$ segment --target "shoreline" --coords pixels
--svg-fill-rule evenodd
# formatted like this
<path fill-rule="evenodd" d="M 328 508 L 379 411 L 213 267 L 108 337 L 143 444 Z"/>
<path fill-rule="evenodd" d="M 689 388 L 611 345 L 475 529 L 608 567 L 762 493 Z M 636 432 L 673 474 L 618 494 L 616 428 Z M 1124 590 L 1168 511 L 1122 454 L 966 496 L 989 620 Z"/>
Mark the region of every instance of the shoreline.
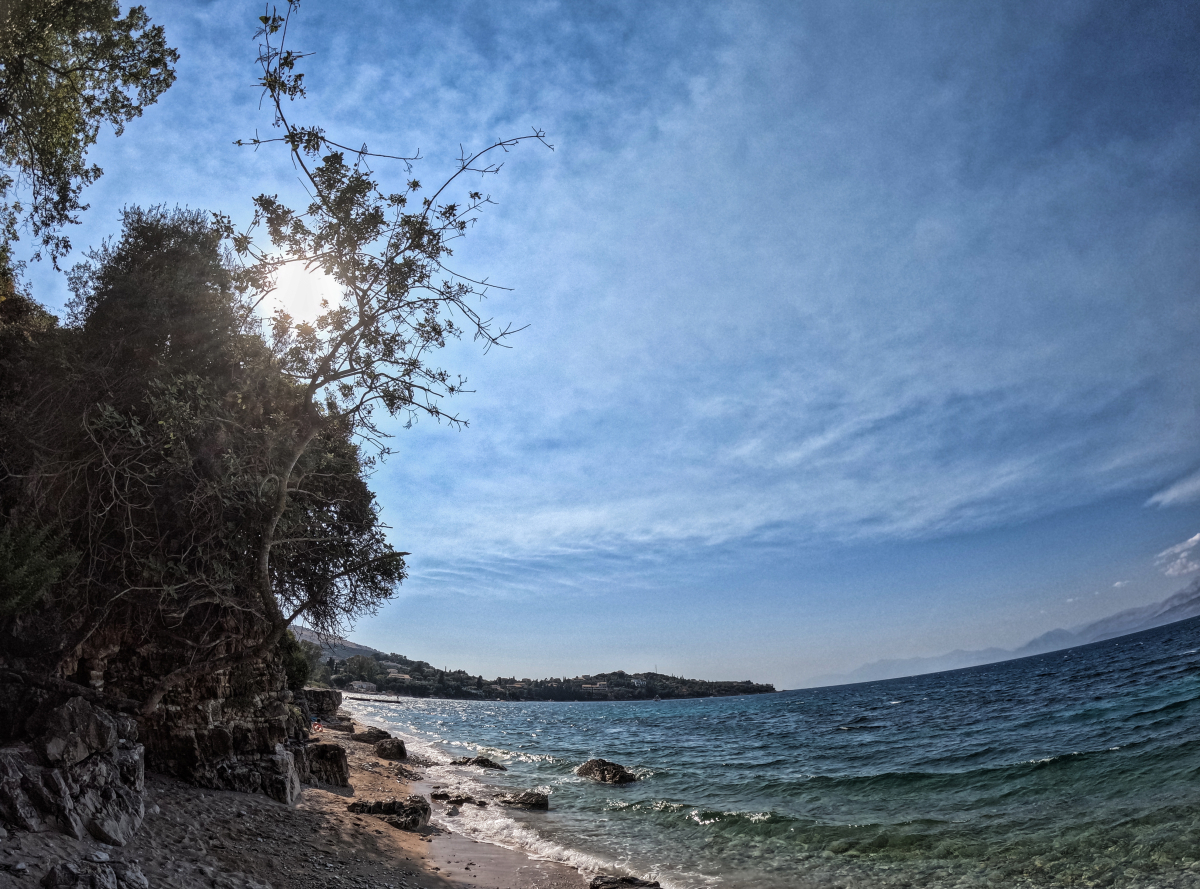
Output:
<path fill-rule="evenodd" d="M 84 872 L 108 864 L 134 862 L 154 889 L 311 889 L 316 884 L 338 889 L 586 889 L 588 881 L 573 868 L 465 837 L 433 824 L 415 831 L 399 830 L 374 817 L 347 812 L 349 802 L 430 793 L 421 762 L 379 760 L 371 745 L 353 741 L 345 733 L 327 731 L 324 738 L 346 747 L 351 787 L 305 786 L 300 801 L 288 807 L 264 795 L 203 789 L 157 773 L 146 775 L 146 817 L 136 835 L 123 847 L 109 847 L 91 838 L 80 840 L 62 834 L 13 831 L 0 838 L 0 889 L 33 889 L 56 863 L 68 861 Z"/>

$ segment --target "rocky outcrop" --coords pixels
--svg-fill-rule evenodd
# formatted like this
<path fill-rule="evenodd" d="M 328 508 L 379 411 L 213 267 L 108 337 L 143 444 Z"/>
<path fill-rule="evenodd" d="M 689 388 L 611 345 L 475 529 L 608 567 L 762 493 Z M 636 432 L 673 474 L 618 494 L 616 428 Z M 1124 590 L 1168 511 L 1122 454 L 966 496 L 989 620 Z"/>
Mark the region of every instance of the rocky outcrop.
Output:
<path fill-rule="evenodd" d="M 0 820 L 32 832 L 55 830 L 81 839 L 89 835 L 109 845 L 123 845 L 139 827 L 144 817 L 144 748 L 138 741 L 137 724 L 132 718 L 98 708 L 77 696 L 56 706 L 44 705 L 28 718 L 26 731 L 34 740 L 0 748 Z"/>
<path fill-rule="evenodd" d="M 488 769 L 503 771 L 507 771 L 506 767 L 487 758 L 481 756 L 477 756 L 472 758 L 465 757 L 452 760 L 452 764 L 457 765 L 468 765 Z"/>
<path fill-rule="evenodd" d="M 432 812 L 430 802 L 420 795 L 413 795 L 401 800 L 391 798 L 383 800 L 365 801 L 358 801 L 347 806 L 348 811 L 360 814 L 367 814 L 377 816 L 393 827 L 408 830 L 416 830 L 428 825 Z"/>
<path fill-rule="evenodd" d="M 265 794 L 288 805 L 299 797 L 301 780 L 295 761 L 295 748 L 308 737 L 308 723 L 287 687 L 281 666 L 266 660 L 198 677 L 171 691 L 153 716 L 142 722 L 148 766 L 202 787 Z"/>
<path fill-rule="evenodd" d="M 549 798 L 547 794 L 536 790 L 527 790 L 521 792 L 507 795 L 499 798 L 498 801 L 508 806 L 536 810 L 549 810 Z"/>
<path fill-rule="evenodd" d="M 602 783 L 615 784 L 623 784 L 635 782 L 639 779 L 620 764 L 597 758 L 587 761 L 574 771 L 578 776 L 588 778 Z"/>
<path fill-rule="evenodd" d="M 382 759 L 393 760 L 407 759 L 407 753 L 404 741 L 396 738 L 387 738 L 376 743 L 374 747 L 375 754 Z"/>
<path fill-rule="evenodd" d="M 380 741 L 391 738 L 390 733 L 375 727 L 366 727 L 360 731 L 352 733 L 350 737 L 351 740 L 369 744 L 375 744 Z"/>
<path fill-rule="evenodd" d="M 336 689 L 306 687 L 297 695 L 298 699 L 302 695 L 307 706 L 312 715 L 323 720 L 335 718 L 342 702 L 342 692 Z"/>
<path fill-rule="evenodd" d="M 338 744 L 324 742 L 300 746 L 294 749 L 293 753 L 300 781 L 305 784 L 324 784 L 342 787 L 349 786 L 349 767 L 345 748 Z"/>

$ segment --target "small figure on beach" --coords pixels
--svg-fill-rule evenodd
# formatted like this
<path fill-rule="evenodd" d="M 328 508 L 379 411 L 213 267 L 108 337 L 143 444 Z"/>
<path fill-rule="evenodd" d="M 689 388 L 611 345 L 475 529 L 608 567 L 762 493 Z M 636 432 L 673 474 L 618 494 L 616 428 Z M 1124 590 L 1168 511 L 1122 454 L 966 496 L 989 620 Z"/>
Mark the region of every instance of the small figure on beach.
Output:
<path fill-rule="evenodd" d="M 320 720 L 314 717 L 311 721 L 310 731 L 313 733 L 318 733 L 323 732 L 324 728 Z"/>

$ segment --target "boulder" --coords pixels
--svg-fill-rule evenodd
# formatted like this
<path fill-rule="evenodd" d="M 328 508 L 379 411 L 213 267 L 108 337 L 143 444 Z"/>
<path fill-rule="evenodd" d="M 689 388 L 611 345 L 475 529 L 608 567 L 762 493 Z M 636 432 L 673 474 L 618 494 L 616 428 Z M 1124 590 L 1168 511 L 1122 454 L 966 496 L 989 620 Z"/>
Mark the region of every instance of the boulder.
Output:
<path fill-rule="evenodd" d="M 602 783 L 615 784 L 623 784 L 635 782 L 639 779 L 620 764 L 597 758 L 586 762 L 574 771 L 578 776 L 588 778 Z"/>
<path fill-rule="evenodd" d="M 643 889 L 660 889 L 660 883 L 656 881 L 647 881 L 632 877 L 624 876 L 620 877 L 604 875 L 597 875 L 589 884 L 589 889 L 626 889 L 626 887 L 643 887 Z"/>
<path fill-rule="evenodd" d="M 416 830 L 428 825 L 432 811 L 430 802 L 420 795 L 413 795 L 401 800 L 393 798 L 369 801 L 357 801 L 348 805 L 347 810 L 353 813 L 375 815 L 390 825 L 399 829 Z"/>
<path fill-rule="evenodd" d="M 459 765 L 469 765 L 487 769 L 507 771 L 506 767 L 482 756 L 478 756 L 471 758 L 465 757 L 452 760 L 452 764 Z"/>
<path fill-rule="evenodd" d="M 305 687 L 302 692 L 304 699 L 311 714 L 324 720 L 335 717 L 342 702 L 342 692 L 336 689 Z"/>
<path fill-rule="evenodd" d="M 407 759 L 407 751 L 403 740 L 395 738 L 387 738 L 376 743 L 374 749 L 375 754 L 382 759 L 393 760 Z"/>
<path fill-rule="evenodd" d="M 111 845 L 124 845 L 138 829 L 144 817 L 144 748 L 135 742 L 136 726 L 130 718 L 103 710 L 76 696 L 58 706 L 42 710 L 30 720 L 36 726 L 34 742 L 0 748 L 0 820 L 32 832 L 58 831 L 82 840 L 86 835 Z"/>
<path fill-rule="evenodd" d="M 500 803 L 509 806 L 537 810 L 549 810 L 549 798 L 547 794 L 534 790 L 527 790 L 521 792 L 504 796 L 498 799 Z"/>
<path fill-rule="evenodd" d="M 325 742 L 305 745 L 294 750 L 300 779 L 303 783 L 310 784 L 321 783 L 341 787 L 350 786 L 348 762 L 345 748 L 338 744 Z"/>
<path fill-rule="evenodd" d="M 390 733 L 375 727 L 366 727 L 360 731 L 352 733 L 350 736 L 350 740 L 371 744 L 376 744 L 377 742 L 391 738 Z"/>

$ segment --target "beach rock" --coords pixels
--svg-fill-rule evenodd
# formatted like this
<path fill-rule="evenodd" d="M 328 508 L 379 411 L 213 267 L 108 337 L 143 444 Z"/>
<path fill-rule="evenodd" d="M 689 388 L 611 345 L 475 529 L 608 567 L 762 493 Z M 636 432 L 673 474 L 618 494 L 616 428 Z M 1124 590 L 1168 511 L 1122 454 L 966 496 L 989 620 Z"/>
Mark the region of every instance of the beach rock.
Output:
<path fill-rule="evenodd" d="M 403 740 L 395 738 L 387 738 L 376 743 L 374 749 L 375 754 L 382 759 L 392 760 L 407 759 L 407 751 Z"/>
<path fill-rule="evenodd" d="M 367 727 L 360 731 L 352 733 L 350 736 L 350 740 L 371 744 L 375 744 L 380 741 L 391 738 L 390 733 L 375 727 Z"/>
<path fill-rule="evenodd" d="M 431 799 L 446 802 L 448 806 L 460 806 L 465 804 L 486 805 L 468 795 L 460 794 L 454 794 L 444 791 L 436 791 L 431 794 Z"/>
<path fill-rule="evenodd" d="M 350 786 L 348 761 L 345 748 L 338 744 L 325 742 L 301 746 L 293 751 L 297 764 L 300 780 L 308 785 L 320 783 L 341 787 Z"/>
<path fill-rule="evenodd" d="M 72 698 L 57 707 L 44 707 L 30 718 L 34 740 L 29 744 L 18 744 L 0 748 L 0 820 L 32 832 L 57 831 L 81 839 L 89 835 L 109 845 L 124 845 L 139 828 L 144 817 L 144 748 L 131 739 L 137 737 L 136 724 L 130 718 L 97 708 L 80 698 Z"/>
<path fill-rule="evenodd" d="M 391 798 L 383 800 L 365 801 L 357 801 L 348 805 L 347 810 L 353 813 L 375 815 L 394 827 L 407 830 L 416 830 L 428 825 L 432 812 L 430 802 L 420 795 L 413 795 L 401 800 Z"/>
<path fill-rule="evenodd" d="M 470 758 L 464 757 L 453 760 L 451 764 L 460 765 L 469 765 L 487 769 L 507 771 L 506 767 L 487 758 L 480 756 Z"/>
<path fill-rule="evenodd" d="M 656 881 L 647 881 L 632 877 L 624 876 L 620 877 L 614 876 L 600 875 L 593 878 L 589 885 L 589 889 L 627 889 L 627 887 L 643 887 L 643 889 L 660 889 L 660 883 Z"/>
<path fill-rule="evenodd" d="M 515 807 L 537 810 L 549 810 L 549 798 L 547 794 L 534 790 L 527 790 L 521 792 L 500 797 L 498 801 L 505 805 Z"/>
<path fill-rule="evenodd" d="M 335 718 L 342 702 L 342 692 L 336 689 L 306 687 L 301 691 L 309 710 L 313 715 L 323 719 Z"/>
<path fill-rule="evenodd" d="M 597 757 L 586 762 L 576 769 L 576 774 L 602 783 L 621 784 L 636 782 L 638 779 L 623 766 Z"/>
<path fill-rule="evenodd" d="M 42 878 L 40 885 L 46 889 L 73 889 L 83 880 L 79 868 L 68 862 L 59 862 L 51 867 Z"/>
<path fill-rule="evenodd" d="M 119 886 L 123 889 L 150 889 L 149 881 L 140 868 L 136 863 L 122 862 L 113 862 L 111 866 L 116 875 Z"/>

